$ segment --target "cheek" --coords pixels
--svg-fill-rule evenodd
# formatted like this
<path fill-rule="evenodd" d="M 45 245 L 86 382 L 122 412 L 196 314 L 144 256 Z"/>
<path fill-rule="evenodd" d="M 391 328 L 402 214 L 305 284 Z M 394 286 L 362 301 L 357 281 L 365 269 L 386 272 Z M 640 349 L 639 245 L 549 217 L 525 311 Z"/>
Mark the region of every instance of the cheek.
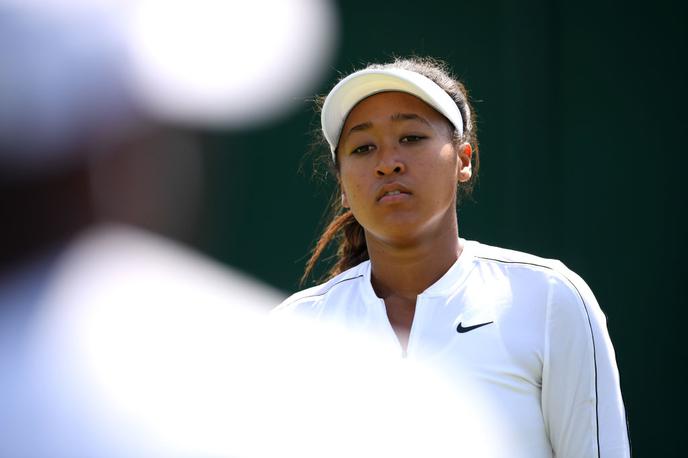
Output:
<path fill-rule="evenodd" d="M 356 200 L 361 191 L 361 187 L 360 180 L 353 174 L 349 171 L 341 171 L 340 174 L 340 185 L 342 190 L 346 195 L 350 205 L 351 205 L 352 201 Z"/>
<path fill-rule="evenodd" d="M 454 188 L 458 185 L 459 178 L 461 167 L 461 161 L 456 152 L 455 148 L 451 146 L 447 146 L 443 151 L 442 159 L 444 159 L 444 163 L 442 167 L 447 175 L 449 180 Z"/>
<path fill-rule="evenodd" d="M 432 164 L 428 164 L 429 175 L 433 177 L 430 183 L 433 190 L 433 195 L 438 202 L 443 202 L 455 198 L 458 182 L 458 158 L 450 154 L 441 156 L 442 160 L 433 162 Z"/>

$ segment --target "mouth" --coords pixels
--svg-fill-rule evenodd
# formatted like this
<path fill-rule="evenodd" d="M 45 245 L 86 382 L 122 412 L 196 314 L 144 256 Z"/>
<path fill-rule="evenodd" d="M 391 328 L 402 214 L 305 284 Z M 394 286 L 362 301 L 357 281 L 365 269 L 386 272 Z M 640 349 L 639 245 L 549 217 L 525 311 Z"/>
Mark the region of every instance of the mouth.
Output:
<path fill-rule="evenodd" d="M 411 192 L 403 186 L 399 184 L 389 184 L 383 186 L 378 193 L 377 197 L 377 201 L 380 202 L 384 201 L 386 202 L 390 202 L 402 200 L 406 198 L 411 195 Z"/>

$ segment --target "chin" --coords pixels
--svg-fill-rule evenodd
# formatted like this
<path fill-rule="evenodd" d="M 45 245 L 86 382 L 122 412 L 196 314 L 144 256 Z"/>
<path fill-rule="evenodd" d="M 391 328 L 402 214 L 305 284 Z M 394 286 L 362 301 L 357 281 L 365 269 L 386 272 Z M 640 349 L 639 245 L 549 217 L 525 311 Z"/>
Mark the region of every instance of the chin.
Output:
<path fill-rule="evenodd" d="M 457 231 L 455 224 L 451 224 L 452 220 L 456 222 L 456 214 L 449 211 L 434 215 L 419 215 L 416 213 L 410 213 L 398 212 L 386 215 L 384 219 L 377 221 L 373 224 L 364 225 L 364 227 L 371 236 L 385 243 L 403 246 L 404 245 L 414 245 L 421 241 L 428 239 L 433 239 L 447 235 L 447 230 Z"/>
<path fill-rule="evenodd" d="M 403 221 L 399 221 L 387 225 L 383 228 L 378 230 L 367 230 L 368 235 L 385 243 L 399 246 L 412 245 L 416 243 L 423 238 L 423 232 L 421 229 L 422 225 L 417 222 Z"/>

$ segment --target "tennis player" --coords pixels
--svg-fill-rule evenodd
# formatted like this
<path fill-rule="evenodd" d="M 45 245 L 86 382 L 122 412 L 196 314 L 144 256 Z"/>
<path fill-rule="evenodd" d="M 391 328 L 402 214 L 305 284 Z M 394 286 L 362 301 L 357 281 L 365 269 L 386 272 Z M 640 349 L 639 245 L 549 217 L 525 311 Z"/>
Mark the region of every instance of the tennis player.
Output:
<path fill-rule="evenodd" d="M 487 393 L 486 402 L 497 408 L 502 423 L 494 432 L 494 440 L 509 443 L 508 457 L 625 457 L 631 455 L 616 363 L 603 312 L 586 283 L 560 262 L 463 239 L 458 234 L 457 203 L 470 192 L 480 166 L 474 115 L 465 87 L 448 73 L 446 66 L 434 60 L 414 58 L 373 65 L 344 77 L 328 94 L 321 107 L 322 133 L 329 147 L 330 162 L 339 183 L 332 220 L 317 243 L 303 278 L 307 277 L 330 242 L 338 243 L 337 261 L 325 282 L 292 295 L 277 309 L 279 314 L 304 315 L 378 337 L 406 359 L 426 361 L 443 368 L 447 374 L 470 378 Z"/>

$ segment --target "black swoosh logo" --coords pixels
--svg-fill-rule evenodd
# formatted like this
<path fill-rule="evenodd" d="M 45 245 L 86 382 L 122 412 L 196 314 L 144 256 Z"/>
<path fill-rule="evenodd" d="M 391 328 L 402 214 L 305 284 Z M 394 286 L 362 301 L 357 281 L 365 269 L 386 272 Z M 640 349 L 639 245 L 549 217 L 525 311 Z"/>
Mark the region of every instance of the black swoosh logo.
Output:
<path fill-rule="evenodd" d="M 465 333 L 489 324 L 493 323 L 493 321 L 489 321 L 491 322 L 487 322 L 471 326 L 465 327 L 463 327 L 461 321 L 458 325 L 456 329 L 458 333 Z"/>

